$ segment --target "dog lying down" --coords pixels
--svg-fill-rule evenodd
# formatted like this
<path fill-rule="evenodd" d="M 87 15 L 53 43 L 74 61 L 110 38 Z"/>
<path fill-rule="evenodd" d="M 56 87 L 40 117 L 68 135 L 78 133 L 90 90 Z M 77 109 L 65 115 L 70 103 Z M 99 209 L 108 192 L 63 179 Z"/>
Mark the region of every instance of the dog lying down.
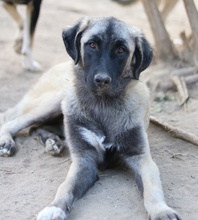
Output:
<path fill-rule="evenodd" d="M 3 116 L 4 123 L 0 127 L 0 156 L 12 156 L 15 152 L 16 144 L 13 138 L 20 130 L 33 125 L 31 132 L 40 136 L 46 150 L 53 154 L 60 154 L 63 148 L 62 137 L 65 137 L 72 159 L 71 165 L 65 181 L 60 186 L 52 203 L 41 211 L 37 216 L 37 220 L 65 220 L 72 209 L 74 201 L 82 197 L 85 193 L 98 179 L 98 169 L 105 169 L 119 160 L 123 161 L 135 174 L 137 184 L 143 195 L 145 208 L 151 220 L 180 220 L 179 216 L 172 208 L 168 207 L 165 201 L 161 185 L 158 168 L 151 157 L 147 135 L 147 130 L 149 119 L 149 95 L 147 87 L 139 80 L 140 73 L 148 67 L 152 59 L 152 49 L 143 34 L 136 28 L 127 26 L 124 22 L 112 17 L 104 18 L 84 18 L 72 27 L 62 32 L 63 40 L 68 53 L 74 61 L 75 65 L 70 62 L 58 65 L 42 76 L 38 82 L 15 107 L 7 111 Z"/>

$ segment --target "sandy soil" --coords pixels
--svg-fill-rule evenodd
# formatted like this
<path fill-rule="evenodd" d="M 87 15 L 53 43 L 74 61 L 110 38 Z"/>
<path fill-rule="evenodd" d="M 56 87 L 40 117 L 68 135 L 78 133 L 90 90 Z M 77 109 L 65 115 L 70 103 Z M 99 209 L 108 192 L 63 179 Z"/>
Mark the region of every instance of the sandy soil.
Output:
<path fill-rule="evenodd" d="M 27 220 L 34 219 L 37 213 L 52 200 L 60 183 L 64 180 L 70 163 L 68 152 L 61 158 L 53 157 L 45 153 L 41 145 L 36 139 L 28 138 L 26 132 L 17 137 L 17 152 L 15 156 L 10 158 L 0 158 L 0 220 Z M 115 16 L 130 24 L 140 26 L 153 44 L 153 39 L 147 19 L 142 6 L 139 2 L 134 6 L 122 7 L 109 0 L 94 1 L 90 0 L 80 0 L 70 1 L 60 0 L 57 5 L 54 0 L 48 0 L 43 3 L 35 40 L 34 55 L 43 66 L 44 71 L 56 64 L 69 59 L 64 48 L 61 37 L 61 32 L 64 27 L 70 25 L 83 16 Z M 198 220 L 198 147 L 172 137 L 157 127 L 151 125 L 149 129 L 149 138 L 152 154 L 161 172 L 161 177 L 167 202 L 181 214 L 183 220 Z M 100 220 L 115 219 L 121 220 L 128 219 L 144 220 L 148 218 L 143 205 L 142 197 L 138 191 L 132 174 L 125 170 L 119 169 L 115 170 L 108 170 L 100 174 L 100 179 L 95 185 L 76 205 L 68 219 L 92 220 L 96 219 Z M 16 104 L 24 94 L 39 77 L 42 73 L 30 73 L 23 70 L 20 64 L 20 57 L 14 53 L 13 48 L 14 36 L 17 28 L 5 11 L 0 7 L 0 113 Z M 159 96 L 164 97 L 162 93 L 153 93 L 151 100 L 152 114 L 170 124 L 181 128 L 198 135 L 198 114 L 197 86 L 189 88 L 191 96 L 188 110 L 179 107 L 177 100 L 177 93 L 168 92 L 169 101 L 156 102 L 153 97 Z M 189 33 L 189 26 L 181 0 L 167 20 L 167 26 L 172 38 L 177 38 L 180 31 L 184 29 Z M 171 71 L 174 67 L 168 64 L 158 64 L 150 67 L 144 74 L 162 73 Z M 24 8 L 19 9 L 24 15 Z"/>

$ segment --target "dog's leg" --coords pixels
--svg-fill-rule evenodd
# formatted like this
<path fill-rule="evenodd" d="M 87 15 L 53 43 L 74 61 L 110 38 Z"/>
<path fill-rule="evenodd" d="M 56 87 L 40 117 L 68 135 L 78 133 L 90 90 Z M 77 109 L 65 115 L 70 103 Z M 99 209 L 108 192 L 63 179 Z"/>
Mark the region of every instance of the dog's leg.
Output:
<path fill-rule="evenodd" d="M 42 210 L 38 215 L 37 220 L 52 220 L 54 219 L 65 220 L 70 212 L 73 206 L 73 202 L 82 197 L 85 192 L 98 180 L 98 174 L 96 158 L 97 156 L 96 149 L 95 151 L 91 145 L 89 150 L 84 149 L 80 153 L 79 151 L 76 155 L 76 150 L 74 150 L 75 153 L 72 154 L 72 163 L 71 165 L 65 181 L 59 187 L 54 200 L 51 204 Z"/>
<path fill-rule="evenodd" d="M 65 75 L 65 71 L 70 70 L 70 63 L 59 65 L 53 68 L 44 74 L 42 76 L 39 80 L 29 91 L 17 105 L 4 113 L 0 115 L 0 156 L 10 156 L 13 154 L 16 147 L 13 138 L 19 131 L 30 126 L 46 123 L 50 121 L 58 116 L 62 115 L 61 103 L 65 94 L 64 86 L 69 89 L 70 81 L 66 79 Z"/>
<path fill-rule="evenodd" d="M 168 207 L 165 201 L 161 184 L 159 171 L 158 168 L 150 156 L 144 154 L 140 156 L 135 156 L 132 158 L 127 158 L 127 161 L 130 167 L 134 170 L 136 178 L 137 183 L 140 190 L 142 190 L 144 201 L 145 207 L 149 215 L 151 220 L 156 220 L 160 219 L 169 220 L 179 220 L 180 218 L 178 214 L 172 209 Z"/>
<path fill-rule="evenodd" d="M 41 97 L 33 96 L 35 90 L 31 90 L 21 101 L 17 106 L 8 111 L 12 120 L 7 120 L 7 122 L 3 123 L 0 128 L 0 156 L 10 156 L 14 154 L 16 147 L 13 137 L 21 130 L 30 126 L 41 123 L 58 116 L 61 115 L 61 105 L 60 105 L 62 98 L 63 94 L 58 92 L 50 92 L 42 94 Z M 54 99 L 51 97 L 55 97 Z M 9 118 L 9 114 L 7 117 Z"/>
<path fill-rule="evenodd" d="M 34 34 L 40 11 L 41 0 L 35 1 L 37 0 L 34 0 L 27 5 L 26 14 L 26 18 L 25 23 L 23 40 L 22 53 L 24 56 L 24 63 L 23 61 L 24 68 L 30 71 L 39 71 L 41 70 L 41 66 L 38 62 L 33 59 L 32 51 L 33 41 Z"/>
<path fill-rule="evenodd" d="M 53 109 L 49 108 L 49 105 L 44 107 L 49 109 L 47 109 L 41 108 L 41 109 L 38 107 L 19 117 L 0 126 L 0 156 L 11 156 L 15 153 L 16 147 L 15 140 L 14 142 L 13 138 L 19 131 L 32 125 L 36 123 L 38 123 L 42 122 L 46 120 L 46 117 L 54 117 L 53 113 L 54 113 Z M 61 114 L 62 113 L 58 111 L 55 113 L 59 113 Z"/>
<path fill-rule="evenodd" d="M 168 220 L 179 220 L 180 218 L 178 214 L 166 204 L 161 184 L 159 170 L 155 163 L 152 159 L 150 153 L 149 146 L 146 133 L 142 130 L 138 129 L 133 131 L 130 137 L 132 138 L 131 142 L 136 146 L 126 146 L 125 151 L 123 155 L 125 161 L 129 167 L 134 171 L 138 187 L 143 194 L 145 207 L 149 215 L 151 220 L 161 220 L 159 219 Z M 123 140 L 123 144 L 128 143 Z M 138 149 L 139 153 L 135 150 Z"/>
<path fill-rule="evenodd" d="M 17 24 L 19 30 L 18 31 L 17 36 L 15 40 L 14 48 L 16 53 L 21 54 L 23 41 L 23 20 L 18 12 L 15 4 L 9 3 L 3 3 L 3 6 L 4 8 L 10 15 Z"/>

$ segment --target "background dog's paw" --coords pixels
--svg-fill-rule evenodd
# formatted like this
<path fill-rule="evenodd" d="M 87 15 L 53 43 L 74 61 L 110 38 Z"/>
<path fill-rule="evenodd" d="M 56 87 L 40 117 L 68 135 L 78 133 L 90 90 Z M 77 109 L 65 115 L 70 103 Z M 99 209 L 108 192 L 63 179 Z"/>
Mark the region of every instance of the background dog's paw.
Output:
<path fill-rule="evenodd" d="M 57 207 L 53 206 L 49 207 L 44 208 L 41 212 L 40 211 L 37 217 L 37 220 L 66 220 L 67 217 L 64 211 L 61 209 Z"/>
<path fill-rule="evenodd" d="M 23 58 L 22 64 L 24 69 L 29 71 L 32 72 L 40 72 L 42 71 L 42 67 L 40 63 L 36 61 L 31 59 L 31 58 L 28 57 L 28 55 L 25 55 L 24 60 Z"/>
<path fill-rule="evenodd" d="M 153 220 L 181 220 L 181 218 L 173 209 L 169 208 L 168 209 L 157 214 L 152 218 L 149 219 Z"/>
<path fill-rule="evenodd" d="M 58 136 L 56 136 L 52 139 L 53 138 L 48 138 L 45 143 L 45 151 L 49 153 L 54 156 L 56 156 L 60 155 L 63 149 L 63 144 L 61 140 Z"/>
<path fill-rule="evenodd" d="M 2 156 L 6 157 L 11 156 L 15 153 L 16 149 L 16 147 L 15 143 L 13 139 L 9 137 L 2 137 L 4 136 L 0 137 L 0 156 Z"/>

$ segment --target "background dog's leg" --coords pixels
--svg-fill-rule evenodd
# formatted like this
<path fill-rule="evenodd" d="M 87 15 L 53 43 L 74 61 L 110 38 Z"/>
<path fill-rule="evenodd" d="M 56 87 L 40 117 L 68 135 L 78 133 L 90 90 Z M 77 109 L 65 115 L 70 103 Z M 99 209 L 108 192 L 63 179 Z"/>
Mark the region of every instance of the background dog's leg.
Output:
<path fill-rule="evenodd" d="M 7 11 L 17 24 L 19 29 L 18 32 L 17 36 L 15 40 L 14 48 L 16 53 L 21 54 L 23 41 L 23 20 L 17 10 L 16 5 L 15 5 L 11 3 L 3 3 L 3 6 L 6 11 Z"/>
<path fill-rule="evenodd" d="M 72 154 L 72 163 L 71 165 L 65 181 L 59 186 L 57 193 L 53 202 L 47 207 L 42 210 L 38 215 L 37 220 L 41 220 L 45 219 L 50 220 L 57 219 L 61 220 L 65 220 L 71 210 L 74 201 L 82 197 L 85 192 L 98 180 L 97 161 L 97 154 L 96 150 L 91 147 L 91 151 L 85 150 L 77 153 L 77 155 Z"/>
<path fill-rule="evenodd" d="M 26 16 L 24 32 L 23 41 L 22 53 L 24 56 L 24 63 L 23 61 L 24 68 L 30 71 L 39 71 L 41 70 L 41 66 L 38 62 L 33 59 L 32 51 L 33 41 L 35 30 L 39 15 L 40 11 L 40 8 L 41 0 L 37 0 L 39 1 L 34 1 L 30 2 L 27 6 L 26 12 Z"/>
<path fill-rule="evenodd" d="M 161 184 L 159 171 L 158 168 L 152 159 L 150 155 L 149 149 L 147 148 L 148 152 L 141 154 L 137 156 L 127 157 L 126 155 L 125 160 L 130 168 L 135 172 L 136 181 L 139 189 L 140 189 L 143 194 L 145 207 L 149 215 L 151 220 L 161 219 L 168 220 L 179 220 L 180 218 L 176 212 L 172 209 L 168 207 L 165 201 L 163 192 Z"/>

